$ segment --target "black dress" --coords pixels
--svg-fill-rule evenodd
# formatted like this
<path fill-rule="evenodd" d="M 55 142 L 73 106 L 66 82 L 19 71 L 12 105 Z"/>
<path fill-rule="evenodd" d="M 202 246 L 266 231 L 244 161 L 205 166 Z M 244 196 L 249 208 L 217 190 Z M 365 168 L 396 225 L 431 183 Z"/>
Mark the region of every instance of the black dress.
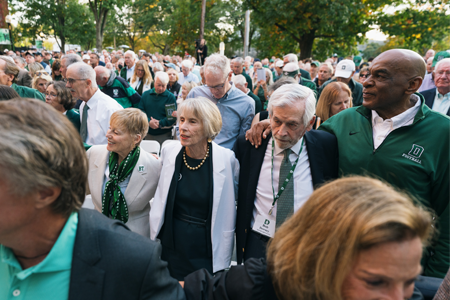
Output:
<path fill-rule="evenodd" d="M 173 94 L 177 98 L 179 95 L 181 91 L 181 85 L 177 82 L 175 82 L 171 87 L 169 82 L 167 85 L 167 90 Z"/>
<path fill-rule="evenodd" d="M 175 173 L 171 185 L 168 197 L 168 202 L 166 208 L 164 225 L 159 236 L 163 247 L 161 258 L 168 262 L 168 268 L 171 276 L 180 281 L 184 280 L 184 277 L 197 270 L 204 268 L 212 273 L 211 213 L 213 200 L 212 153 L 212 148 L 210 144 L 210 153 L 208 157 L 200 168 L 196 170 L 191 170 L 187 168 L 182 158 L 183 153 L 185 148 L 183 148 L 177 158 L 176 164 L 180 164 L 175 169 Z M 189 166 L 194 167 L 198 166 L 202 160 L 192 159 L 186 155 L 186 160 Z M 173 191 L 173 187 L 175 191 L 175 195 L 171 195 Z M 176 188 L 174 185 L 174 180 L 176 180 Z"/>

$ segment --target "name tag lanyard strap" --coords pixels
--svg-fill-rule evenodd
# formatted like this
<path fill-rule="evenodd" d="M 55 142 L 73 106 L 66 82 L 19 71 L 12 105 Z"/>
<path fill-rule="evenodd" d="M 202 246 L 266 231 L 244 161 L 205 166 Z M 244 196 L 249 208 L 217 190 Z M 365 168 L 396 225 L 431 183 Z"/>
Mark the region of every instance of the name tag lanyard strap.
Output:
<path fill-rule="evenodd" d="M 291 179 L 292 177 L 297 164 L 301 153 L 303 149 L 304 139 L 302 139 L 302 141 L 299 154 L 290 171 L 283 183 L 282 187 L 280 188 L 279 189 L 277 194 L 275 196 L 275 193 L 273 183 L 273 169 L 274 163 L 273 165 L 274 154 L 274 150 L 275 146 L 274 139 L 272 139 L 272 150 L 271 163 L 272 161 L 271 170 L 271 178 L 273 194 L 274 198 L 271 209 L 269 210 L 268 214 L 272 216 L 273 209 L 276 202 L 284 191 L 287 185 Z"/>

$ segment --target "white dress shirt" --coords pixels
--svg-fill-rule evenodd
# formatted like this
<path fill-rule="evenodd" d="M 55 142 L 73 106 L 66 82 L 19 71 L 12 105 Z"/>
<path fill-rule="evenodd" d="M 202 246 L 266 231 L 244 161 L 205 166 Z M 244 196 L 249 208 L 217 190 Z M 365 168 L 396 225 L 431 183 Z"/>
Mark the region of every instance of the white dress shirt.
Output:
<path fill-rule="evenodd" d="M 127 76 L 126 80 L 128 80 L 132 77 L 134 73 L 135 67 L 136 64 L 135 64 L 130 68 L 127 67 L 127 71 L 126 78 Z"/>
<path fill-rule="evenodd" d="M 450 93 L 448 93 L 444 95 L 440 94 L 438 90 L 436 90 L 436 94 L 434 102 L 432 108 L 432 110 L 439 112 L 445 115 L 446 115 L 450 107 Z"/>
<path fill-rule="evenodd" d="M 268 142 L 257 186 L 256 193 L 255 203 L 253 211 L 253 218 L 251 224 L 252 227 L 258 213 L 263 216 L 268 217 L 268 213 L 272 206 L 274 195 L 273 197 L 272 183 L 276 194 L 278 191 L 278 187 L 280 168 L 284 155 L 283 150 L 278 147 L 276 141 L 275 144 L 273 165 L 273 184 L 271 177 L 271 168 L 272 164 L 271 160 L 272 152 L 272 137 Z M 296 212 L 307 200 L 313 191 L 313 186 L 309 160 L 306 147 L 306 140 L 305 142 L 292 178 L 290 179 L 294 181 L 294 212 Z M 302 137 L 291 149 L 291 153 L 289 157 L 291 164 L 294 165 L 300 151 L 303 138 Z M 277 207 L 277 203 L 276 203 L 271 216 L 276 219 Z"/>
<path fill-rule="evenodd" d="M 376 111 L 372 110 L 373 141 L 374 149 L 377 149 L 388 135 L 392 131 L 401 127 L 407 126 L 412 124 L 415 116 L 418 112 L 420 108 L 421 103 L 420 99 L 415 94 L 410 97 L 417 100 L 415 105 L 402 113 L 390 119 L 383 120 L 377 113 Z"/>
<path fill-rule="evenodd" d="M 89 108 L 87 112 L 88 115 L 87 120 L 87 137 L 85 142 L 89 145 L 103 145 L 107 144 L 107 140 L 106 135 L 109 125 L 110 117 L 114 112 L 123 108 L 118 102 L 104 93 L 99 89 L 93 95 L 87 102 Z M 83 109 L 86 104 L 87 103 L 83 101 L 80 106 L 80 119 L 82 122 L 83 114 Z"/>

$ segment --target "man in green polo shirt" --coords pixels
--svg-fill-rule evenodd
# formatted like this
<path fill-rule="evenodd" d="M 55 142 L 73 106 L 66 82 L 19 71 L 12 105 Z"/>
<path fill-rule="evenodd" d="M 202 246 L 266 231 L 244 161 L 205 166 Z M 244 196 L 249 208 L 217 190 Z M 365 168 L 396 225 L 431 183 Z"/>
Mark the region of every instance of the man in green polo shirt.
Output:
<path fill-rule="evenodd" d="M 253 85 L 252 80 L 249 75 L 245 72 L 244 71 L 243 66 L 244 68 L 244 60 L 240 57 L 236 57 L 231 63 L 231 67 L 233 71 L 234 75 L 242 75 L 245 77 L 247 84 L 247 88 L 249 88 L 253 93 Z"/>
<path fill-rule="evenodd" d="M 20 69 L 15 65 L 15 63 L 10 61 L 9 59 L 2 56 L 0 59 L 0 84 L 2 84 L 11 87 L 18 93 L 20 97 L 25 98 L 34 98 L 40 100 L 45 101 L 44 96 L 38 91 L 34 89 L 23 86 L 17 86 L 14 82 L 19 73 Z"/>
<path fill-rule="evenodd" d="M 160 259 L 161 245 L 129 230 L 123 223 L 94 210 L 82 208 L 86 193 L 88 166 L 86 154 L 76 130 L 63 114 L 53 109 L 47 104 L 34 99 L 19 99 L 12 101 L 0 101 L 0 299 L 47 300 L 76 299 L 116 300 L 131 299 L 185 299 L 185 294 L 178 281 L 170 277 L 166 263 Z"/>

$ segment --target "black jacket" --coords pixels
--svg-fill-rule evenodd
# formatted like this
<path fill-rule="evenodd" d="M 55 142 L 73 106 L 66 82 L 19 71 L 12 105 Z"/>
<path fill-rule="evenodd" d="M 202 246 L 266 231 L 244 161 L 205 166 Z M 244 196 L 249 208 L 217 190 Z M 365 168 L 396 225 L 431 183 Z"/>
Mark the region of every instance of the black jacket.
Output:
<path fill-rule="evenodd" d="M 236 238 L 237 260 L 238 264 L 242 262 L 243 256 L 243 252 L 246 242 L 247 234 L 251 229 L 251 221 L 253 216 L 254 202 L 260 173 L 268 143 L 271 136 L 270 134 L 265 140 L 264 138 L 260 147 L 256 148 L 250 144 L 250 142 L 245 140 L 245 136 L 241 135 L 237 140 L 233 149 L 240 164 L 239 184 L 237 214 L 236 227 Z M 338 149 L 336 137 L 334 135 L 316 130 L 310 130 L 304 136 L 310 165 L 312 180 L 314 188 L 328 180 L 338 178 Z"/>
<path fill-rule="evenodd" d="M 79 218 L 74 247 L 68 299 L 93 300 L 106 299 L 110 300 L 137 299 L 185 299 L 184 291 L 176 280 L 170 277 L 167 267 L 167 263 L 160 260 L 161 250 L 160 244 L 131 231 L 121 222 L 109 219 L 96 211 L 82 208 L 79 212 Z"/>

